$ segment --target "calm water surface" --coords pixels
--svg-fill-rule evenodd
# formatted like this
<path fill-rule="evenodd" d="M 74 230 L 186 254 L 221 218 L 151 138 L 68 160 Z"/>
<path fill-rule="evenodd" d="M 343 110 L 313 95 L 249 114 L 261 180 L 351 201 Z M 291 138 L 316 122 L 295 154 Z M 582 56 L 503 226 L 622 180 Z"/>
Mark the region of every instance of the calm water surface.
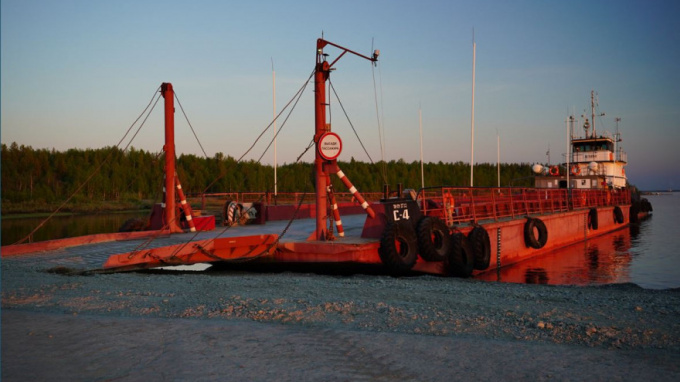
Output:
<path fill-rule="evenodd" d="M 680 229 L 680 193 L 647 196 L 654 209 L 652 217 L 644 221 L 638 226 L 623 229 L 552 253 L 527 260 L 513 266 L 502 268 L 500 272 L 488 272 L 477 277 L 484 280 L 506 282 L 581 285 L 624 283 L 630 282 L 651 289 L 680 288 Z M 54 218 L 34 236 L 34 241 L 116 231 L 128 218 L 149 216 L 147 212 L 91 215 L 80 215 Z M 41 222 L 42 218 L 25 219 L 2 219 L 2 245 L 11 244 L 22 238 Z"/>
<path fill-rule="evenodd" d="M 137 212 L 113 213 L 86 215 L 56 216 L 51 219 L 33 235 L 32 241 L 40 241 L 93 234 L 117 232 L 126 220 L 133 218 L 148 218 L 150 212 L 146 211 L 139 211 Z M 3 216 L 2 221 L 1 239 L 2 245 L 7 245 L 12 244 L 24 238 L 43 221 L 46 217 L 32 218 L 4 218 Z"/>

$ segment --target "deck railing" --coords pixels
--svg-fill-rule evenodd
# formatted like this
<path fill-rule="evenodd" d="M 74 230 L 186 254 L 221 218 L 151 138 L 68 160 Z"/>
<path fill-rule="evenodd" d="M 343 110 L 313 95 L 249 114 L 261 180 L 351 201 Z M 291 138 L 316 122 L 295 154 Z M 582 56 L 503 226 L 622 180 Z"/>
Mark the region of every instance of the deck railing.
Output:
<path fill-rule="evenodd" d="M 521 216 L 560 212 L 583 208 L 621 205 L 630 203 L 630 191 L 604 190 L 513 188 L 481 188 L 433 187 L 420 190 L 417 197 L 424 214 L 439 217 L 449 225 L 464 223 L 474 223 L 484 220 L 498 220 L 506 218 L 513 218 Z"/>
<path fill-rule="evenodd" d="M 630 192 L 626 190 L 580 189 L 549 189 L 506 187 L 502 188 L 460 187 L 429 187 L 419 191 L 416 198 L 424 214 L 441 218 L 449 225 L 465 223 L 474 223 L 484 220 L 500 220 L 500 219 L 559 212 L 603 206 L 612 206 L 630 204 Z M 202 210 L 212 210 L 221 211 L 227 201 L 242 203 L 262 202 L 271 205 L 299 204 L 303 197 L 306 204 L 314 203 L 315 199 L 313 192 L 281 193 L 276 194 L 263 192 L 236 192 L 232 193 L 217 193 L 193 195 L 188 201 L 193 205 L 200 203 Z M 336 192 L 335 196 L 338 203 L 356 202 L 350 192 Z M 378 202 L 384 195 L 380 192 L 361 193 L 370 202 Z"/>
<path fill-rule="evenodd" d="M 261 202 L 270 205 L 276 205 L 297 204 L 304 198 L 305 203 L 313 203 L 315 199 L 314 192 L 280 192 L 276 194 L 265 192 L 242 192 L 220 193 L 207 193 L 188 196 L 189 202 L 193 205 L 200 204 L 202 210 L 211 209 L 220 209 L 224 205 L 226 201 L 233 201 L 237 203 L 244 203 Z M 341 203 L 356 202 L 352 194 L 348 192 L 334 192 L 337 203 Z M 383 194 L 379 192 L 362 192 L 362 196 L 369 202 L 377 202 L 382 198 Z"/>

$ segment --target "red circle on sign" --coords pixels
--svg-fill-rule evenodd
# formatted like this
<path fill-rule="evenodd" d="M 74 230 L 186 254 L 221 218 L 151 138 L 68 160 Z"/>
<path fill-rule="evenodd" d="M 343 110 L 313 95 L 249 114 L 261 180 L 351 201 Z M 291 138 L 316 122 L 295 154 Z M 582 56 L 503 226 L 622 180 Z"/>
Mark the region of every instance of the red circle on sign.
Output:
<path fill-rule="evenodd" d="M 337 158 L 340 154 L 342 150 L 342 142 L 339 136 L 335 133 L 331 132 L 327 132 L 322 135 L 319 140 L 317 147 L 318 147 L 318 151 L 321 157 L 327 160 L 333 160 Z"/>

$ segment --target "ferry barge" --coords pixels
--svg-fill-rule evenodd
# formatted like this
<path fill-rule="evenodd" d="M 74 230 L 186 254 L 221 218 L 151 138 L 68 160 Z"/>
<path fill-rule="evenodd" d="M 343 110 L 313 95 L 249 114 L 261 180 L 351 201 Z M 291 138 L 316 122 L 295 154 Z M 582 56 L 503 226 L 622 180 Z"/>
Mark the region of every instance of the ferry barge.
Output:
<path fill-rule="evenodd" d="M 164 202 L 156 207 L 150 218 L 151 231 L 123 233 L 2 247 L 3 256 L 40 252 L 101 241 L 129 240 L 131 250 L 109 255 L 98 271 L 125 271 L 200 263 L 300 263 L 372 265 L 395 275 L 417 272 L 464 277 L 499 269 L 504 266 L 627 227 L 651 211 L 651 207 L 632 194 L 625 176 L 626 154 L 617 146 L 618 136 L 597 136 L 586 120 L 586 138 L 571 138 L 567 163 L 557 166 L 534 165 L 536 187 L 430 187 L 417 190 L 398 188 L 392 192 L 385 186 L 380 200 L 369 202 L 352 184 L 349 178 L 338 166 L 337 159 L 342 150 L 342 141 L 327 122 L 326 84 L 335 63 L 347 52 L 375 63 L 380 51 L 366 56 L 320 38 L 316 44 L 315 89 L 315 191 L 313 204 L 274 205 L 261 198 L 251 203 L 235 200 L 225 201 L 223 213 L 226 226 L 217 228 L 213 216 L 197 216 L 186 201 L 175 168 L 173 86 L 168 83 L 161 84 L 161 92 L 165 100 L 165 175 Z M 337 175 L 352 195 L 352 201 L 339 203 L 330 184 L 331 175 Z M 162 246 L 149 245 L 154 237 L 182 236 L 182 243 Z M 330 64 L 323 49 L 330 46 L 342 51 Z M 310 230 L 300 235 L 307 226 Z"/>

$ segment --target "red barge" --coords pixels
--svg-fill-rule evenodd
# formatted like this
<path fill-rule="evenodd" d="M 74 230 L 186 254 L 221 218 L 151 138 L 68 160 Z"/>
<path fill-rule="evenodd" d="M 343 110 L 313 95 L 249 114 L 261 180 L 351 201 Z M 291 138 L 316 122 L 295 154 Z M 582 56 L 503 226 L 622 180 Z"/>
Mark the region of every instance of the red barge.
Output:
<path fill-rule="evenodd" d="M 226 201 L 223 208 L 224 227 L 215 227 L 215 216 L 200 216 L 192 211 L 184 196 L 175 171 L 174 114 L 174 94 L 172 84 L 162 83 L 161 92 L 165 100 L 165 162 L 164 203 L 155 207 L 150 219 L 151 231 L 109 234 L 2 247 L 2 256 L 40 252 L 93 243 L 127 240 L 132 250 L 110 255 L 98 270 L 105 271 L 125 271 L 201 263 L 300 263 L 372 265 L 396 275 L 416 272 L 464 277 L 491 271 L 499 271 L 503 267 L 623 228 L 647 215 L 651 210 L 650 204 L 630 192 L 625 175 L 626 155 L 617 145 L 618 135 L 596 135 L 594 126 L 585 120 L 586 138 L 576 138 L 571 134 L 567 164 L 557 166 L 534 165 L 536 187 L 430 187 L 417 190 L 396 188 L 392 193 L 386 186 L 380 197 L 366 199 L 350 182 L 351 174 L 344 174 L 336 161 L 342 150 L 342 143 L 327 122 L 326 83 L 335 63 L 347 52 L 375 63 L 379 52 L 366 56 L 319 38 L 316 45 L 315 90 L 315 203 L 303 204 L 304 197 L 294 204 L 269 203 L 268 196 L 248 202 L 237 200 Z M 335 173 L 348 189 L 352 201 L 338 202 L 340 195 L 332 190 L 330 179 Z M 170 235 L 180 237 L 180 243 L 153 247 L 152 239 Z M 334 61 L 328 63 L 324 49 L 329 45 L 342 51 Z"/>

